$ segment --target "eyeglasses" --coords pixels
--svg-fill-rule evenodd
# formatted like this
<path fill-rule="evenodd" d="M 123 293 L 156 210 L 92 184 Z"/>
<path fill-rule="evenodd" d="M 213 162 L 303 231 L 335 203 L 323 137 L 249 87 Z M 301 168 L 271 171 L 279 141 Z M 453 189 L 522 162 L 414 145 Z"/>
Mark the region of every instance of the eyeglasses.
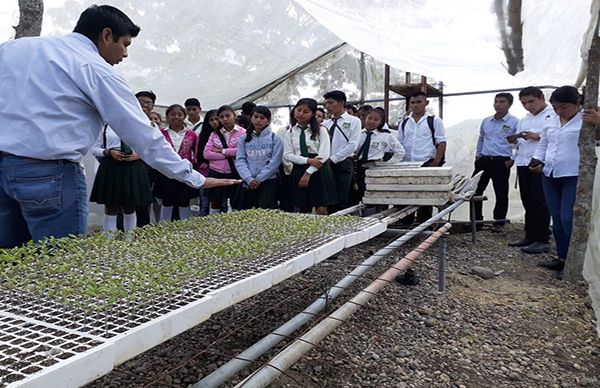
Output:
<path fill-rule="evenodd" d="M 152 106 L 155 104 L 150 100 L 138 100 L 140 104 L 140 105 L 147 106 Z"/>

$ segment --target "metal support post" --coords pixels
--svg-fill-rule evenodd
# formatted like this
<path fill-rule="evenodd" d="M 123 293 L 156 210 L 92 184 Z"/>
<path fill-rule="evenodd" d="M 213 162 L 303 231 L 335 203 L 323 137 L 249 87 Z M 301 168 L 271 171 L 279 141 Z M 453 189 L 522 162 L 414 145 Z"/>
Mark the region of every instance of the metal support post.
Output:
<path fill-rule="evenodd" d="M 440 237 L 437 243 L 438 247 L 438 291 L 443 292 L 445 291 L 446 279 L 446 267 L 447 261 L 446 263 L 447 253 L 447 239 L 446 235 L 442 235 L 444 236 Z"/>

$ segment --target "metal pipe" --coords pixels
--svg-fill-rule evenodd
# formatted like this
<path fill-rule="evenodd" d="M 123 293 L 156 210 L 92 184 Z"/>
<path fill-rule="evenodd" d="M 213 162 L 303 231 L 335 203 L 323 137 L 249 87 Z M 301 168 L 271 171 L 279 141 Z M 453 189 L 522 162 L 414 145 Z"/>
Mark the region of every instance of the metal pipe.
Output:
<path fill-rule="evenodd" d="M 220 367 L 192 386 L 196 388 L 217 387 L 225 382 L 245 367 L 268 351 L 301 327 L 325 307 L 327 303 L 337 297 L 357 279 L 384 257 L 400 247 L 431 225 L 439 220 L 462 204 L 465 200 L 459 200 L 433 217 L 379 250 L 357 266 L 352 271 L 306 308 L 295 316 L 231 360 Z M 415 207 L 403 208 L 404 215 L 410 214 Z M 393 219 L 402 218 L 394 215 Z"/>
<path fill-rule="evenodd" d="M 399 274 L 407 269 L 419 256 L 451 227 L 451 223 L 446 223 L 432 235 L 392 266 L 353 298 L 328 316 L 274 357 L 270 361 L 240 383 L 235 388 L 252 388 L 265 387 L 275 380 L 281 373 L 290 367 L 318 343 L 337 328 L 361 307 L 365 305 L 377 295 L 386 285 L 394 280 Z"/>
<path fill-rule="evenodd" d="M 341 210 L 333 213 L 330 215 L 334 215 L 336 216 L 341 215 L 345 215 L 350 214 L 355 211 L 357 211 L 365 207 L 365 205 L 361 203 Z"/>
<path fill-rule="evenodd" d="M 443 292 L 445 291 L 446 275 L 446 268 L 447 246 L 447 238 L 443 235 L 438 241 L 437 246 L 438 244 L 438 291 Z"/>

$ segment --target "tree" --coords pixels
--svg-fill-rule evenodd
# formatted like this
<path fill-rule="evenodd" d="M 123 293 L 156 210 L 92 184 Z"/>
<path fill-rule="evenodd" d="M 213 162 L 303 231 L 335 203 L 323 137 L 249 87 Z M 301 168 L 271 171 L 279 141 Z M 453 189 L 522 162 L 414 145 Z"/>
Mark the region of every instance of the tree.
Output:
<path fill-rule="evenodd" d="M 589 235 L 591 218 L 593 187 L 597 161 L 595 150 L 596 131 L 593 125 L 584 123 L 581 130 L 579 140 L 580 160 L 576 199 L 574 207 L 573 228 L 568 257 L 565 264 L 564 279 L 568 281 L 575 282 L 582 279 L 582 272 Z M 584 108 L 596 109 L 598 102 L 598 96 L 600 65 L 600 38 L 599 33 L 600 19 L 597 24 L 588 54 Z"/>
<path fill-rule="evenodd" d="M 15 39 L 31 36 L 39 36 L 41 32 L 44 7 L 43 0 L 18 0 L 20 13 L 19 23 L 15 28 Z"/>

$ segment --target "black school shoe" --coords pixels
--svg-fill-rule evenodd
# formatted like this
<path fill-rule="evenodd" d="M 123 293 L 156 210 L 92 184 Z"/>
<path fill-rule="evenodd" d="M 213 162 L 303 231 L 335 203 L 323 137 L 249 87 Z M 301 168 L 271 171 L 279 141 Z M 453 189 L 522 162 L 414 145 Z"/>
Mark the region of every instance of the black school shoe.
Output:
<path fill-rule="evenodd" d="M 538 266 L 541 267 L 552 270 L 561 271 L 563 270 L 565 263 L 565 261 L 560 259 L 553 259 L 551 260 L 547 260 L 537 263 Z"/>
<path fill-rule="evenodd" d="M 395 281 L 403 285 L 416 285 L 420 283 L 420 279 L 411 268 L 410 270 L 410 268 L 405 271 L 405 273 L 400 275 L 395 278 Z"/>
<path fill-rule="evenodd" d="M 546 253 L 550 251 L 550 245 L 549 243 L 537 242 L 533 242 L 533 243 L 527 246 L 522 247 L 521 250 L 522 252 L 530 254 L 535 254 Z"/>
<path fill-rule="evenodd" d="M 534 241 L 528 238 L 524 238 L 519 240 L 518 240 L 508 243 L 508 246 L 511 247 L 525 247 L 534 243 Z"/>

